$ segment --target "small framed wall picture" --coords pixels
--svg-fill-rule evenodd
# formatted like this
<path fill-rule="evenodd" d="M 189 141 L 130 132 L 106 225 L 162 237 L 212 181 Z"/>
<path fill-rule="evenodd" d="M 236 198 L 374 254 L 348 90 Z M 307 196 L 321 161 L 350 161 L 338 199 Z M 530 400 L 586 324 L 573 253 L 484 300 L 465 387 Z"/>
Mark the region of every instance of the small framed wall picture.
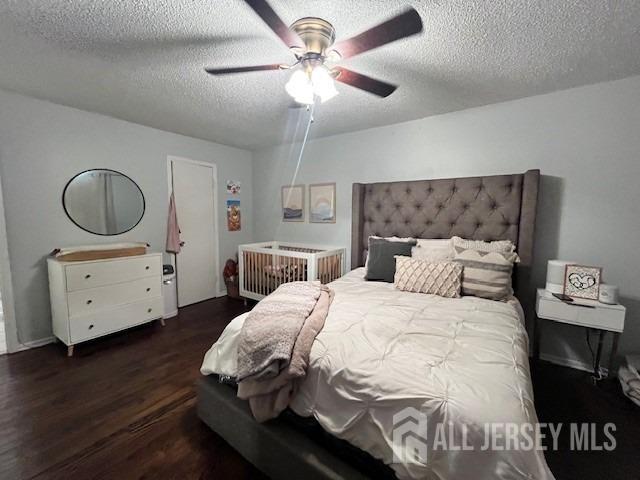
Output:
<path fill-rule="evenodd" d="M 574 298 L 594 300 L 598 300 L 601 280 L 602 268 L 600 267 L 577 265 L 567 265 L 565 269 L 564 290 L 564 294 Z"/>
<path fill-rule="evenodd" d="M 241 219 L 240 200 L 234 200 L 228 199 L 226 203 L 227 203 L 227 225 L 228 231 L 241 231 Z"/>
<path fill-rule="evenodd" d="M 336 183 L 324 183 L 322 184 L 315 184 L 309 185 L 309 214 L 310 222 L 315 223 L 336 223 Z"/>
<path fill-rule="evenodd" d="M 231 180 L 227 180 L 226 188 L 228 196 L 229 195 L 239 195 L 241 191 L 241 182 L 239 181 Z"/>
<path fill-rule="evenodd" d="M 304 185 L 282 186 L 282 221 L 289 222 L 304 222 L 304 207 L 305 189 Z"/>

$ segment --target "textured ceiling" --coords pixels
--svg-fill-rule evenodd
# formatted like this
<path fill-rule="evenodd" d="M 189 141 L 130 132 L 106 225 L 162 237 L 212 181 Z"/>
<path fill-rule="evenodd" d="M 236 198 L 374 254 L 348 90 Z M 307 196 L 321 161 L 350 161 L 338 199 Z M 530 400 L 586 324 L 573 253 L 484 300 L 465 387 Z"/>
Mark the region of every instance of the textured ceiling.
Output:
<path fill-rule="evenodd" d="M 241 0 L 1 0 L 0 5 L 0 87 L 60 103 L 163 129 L 240 147 L 251 148 L 287 141 L 286 122 L 294 114 L 284 88 L 288 72 L 263 72 L 231 77 L 213 77 L 203 73 L 204 66 L 230 66 L 285 62 L 293 58 L 279 40 Z M 343 62 L 346 67 L 401 85 L 388 99 L 380 99 L 339 83 L 340 96 L 317 108 L 314 137 L 356 130 L 597 82 L 640 74 L 640 2 L 636 0 L 435 0 L 427 1 L 385 0 L 271 0 L 273 7 L 288 24 L 303 16 L 321 16 L 335 25 L 338 39 L 349 37 L 401 11 L 409 3 L 422 14 L 424 33 Z"/>

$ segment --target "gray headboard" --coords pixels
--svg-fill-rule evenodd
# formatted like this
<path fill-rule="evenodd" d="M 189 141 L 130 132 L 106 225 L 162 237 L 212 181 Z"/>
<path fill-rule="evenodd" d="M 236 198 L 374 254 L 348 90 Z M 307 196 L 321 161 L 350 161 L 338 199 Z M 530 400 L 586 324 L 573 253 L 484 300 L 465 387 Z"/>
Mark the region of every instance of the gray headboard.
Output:
<path fill-rule="evenodd" d="M 455 236 L 486 241 L 508 239 L 515 243 L 521 260 L 518 268 L 519 273 L 528 272 L 533 260 L 533 244 L 540 170 L 531 170 L 521 174 L 362 184 L 353 183 L 352 235 L 351 266 L 355 268 L 363 265 L 368 239 L 370 235 L 424 238 L 448 238 Z"/>

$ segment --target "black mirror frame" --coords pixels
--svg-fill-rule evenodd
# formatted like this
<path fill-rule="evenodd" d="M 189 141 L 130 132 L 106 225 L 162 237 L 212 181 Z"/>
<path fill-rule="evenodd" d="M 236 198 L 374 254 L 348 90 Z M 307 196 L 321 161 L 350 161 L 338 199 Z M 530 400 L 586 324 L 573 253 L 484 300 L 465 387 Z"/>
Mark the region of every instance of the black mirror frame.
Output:
<path fill-rule="evenodd" d="M 74 224 L 81 229 L 89 233 L 102 236 L 115 236 L 124 234 L 134 229 L 142 220 L 146 212 L 146 200 L 143 192 L 139 185 L 129 176 L 119 171 L 107 168 L 92 168 L 80 172 L 72 177 L 66 184 L 62 193 L 62 204 L 66 215 L 72 222 Z M 65 199 L 65 195 L 68 188 L 72 181 L 81 175 L 89 172 L 96 171 L 96 170 L 112 172 L 121 175 L 131 181 L 139 191 L 142 198 L 142 214 L 136 223 L 130 228 L 121 232 L 113 234 L 98 233 L 87 229 L 76 222 L 72 217 L 67 209 Z"/>

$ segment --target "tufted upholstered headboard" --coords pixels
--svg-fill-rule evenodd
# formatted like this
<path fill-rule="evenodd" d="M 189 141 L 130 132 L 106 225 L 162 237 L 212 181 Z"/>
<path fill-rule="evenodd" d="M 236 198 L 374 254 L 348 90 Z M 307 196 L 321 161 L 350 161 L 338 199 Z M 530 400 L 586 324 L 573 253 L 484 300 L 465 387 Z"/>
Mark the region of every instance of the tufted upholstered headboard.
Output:
<path fill-rule="evenodd" d="M 352 209 L 352 237 L 351 266 L 355 268 L 363 265 L 369 235 L 423 238 L 449 238 L 453 236 L 486 241 L 508 239 L 516 244 L 521 261 L 518 267 L 518 275 L 529 271 L 533 258 L 533 244 L 540 170 L 529 170 L 523 174 L 501 175 L 491 176 L 362 184 L 358 183 L 353 184 Z"/>

